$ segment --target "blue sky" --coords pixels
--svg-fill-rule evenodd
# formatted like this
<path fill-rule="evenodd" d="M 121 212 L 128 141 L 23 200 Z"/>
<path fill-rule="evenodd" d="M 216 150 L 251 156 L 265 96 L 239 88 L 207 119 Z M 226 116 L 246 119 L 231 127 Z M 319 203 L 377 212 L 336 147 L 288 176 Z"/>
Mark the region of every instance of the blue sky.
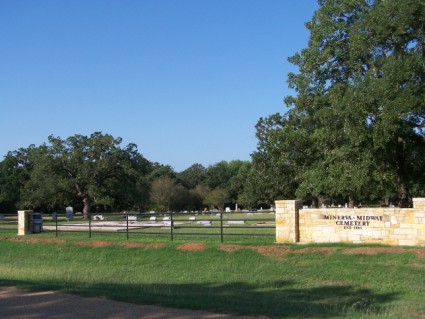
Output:
<path fill-rule="evenodd" d="M 207 167 L 222 160 L 249 160 L 252 152 L 256 150 L 255 125 L 259 118 L 287 110 L 282 101 L 285 96 L 291 93 L 286 84 L 287 73 L 296 70 L 286 59 L 307 46 L 309 33 L 304 26 L 317 8 L 316 0 L 66 0 L 2 0 L 0 4 L 0 138 L 0 155 L 33 144 L 37 146 L 46 142 L 49 135 L 59 136 L 64 139 L 75 134 L 87 135 L 99 131 L 123 138 L 123 146 L 129 143 L 136 143 L 140 152 L 148 160 L 171 166 L 180 172 L 196 162 Z"/>

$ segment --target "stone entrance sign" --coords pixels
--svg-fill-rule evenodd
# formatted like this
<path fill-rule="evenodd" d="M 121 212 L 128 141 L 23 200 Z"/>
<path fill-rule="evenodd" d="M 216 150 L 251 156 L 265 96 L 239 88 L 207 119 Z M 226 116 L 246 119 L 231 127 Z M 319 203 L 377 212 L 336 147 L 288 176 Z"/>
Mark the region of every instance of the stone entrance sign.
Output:
<path fill-rule="evenodd" d="M 276 201 L 276 242 L 281 243 L 289 242 L 312 243 L 370 243 L 403 246 L 425 246 L 425 198 L 414 198 L 413 203 L 413 208 L 356 208 L 352 209 L 346 208 L 302 208 L 302 201 L 296 200 L 282 200 Z"/>

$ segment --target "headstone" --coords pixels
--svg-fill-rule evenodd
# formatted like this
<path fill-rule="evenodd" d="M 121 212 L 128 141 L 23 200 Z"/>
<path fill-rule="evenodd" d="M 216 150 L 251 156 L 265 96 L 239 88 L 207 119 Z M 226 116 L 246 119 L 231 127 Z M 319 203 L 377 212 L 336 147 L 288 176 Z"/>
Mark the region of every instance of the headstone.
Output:
<path fill-rule="evenodd" d="M 199 224 L 203 226 L 211 226 L 211 221 L 198 221 L 197 224 Z"/>
<path fill-rule="evenodd" d="M 228 220 L 228 224 L 232 224 L 237 225 L 245 224 L 245 221 L 243 220 L 233 220 L 235 221 L 230 220 L 229 222 Z"/>
<path fill-rule="evenodd" d="M 66 218 L 68 221 L 73 220 L 73 207 L 69 206 L 67 207 L 66 208 Z"/>

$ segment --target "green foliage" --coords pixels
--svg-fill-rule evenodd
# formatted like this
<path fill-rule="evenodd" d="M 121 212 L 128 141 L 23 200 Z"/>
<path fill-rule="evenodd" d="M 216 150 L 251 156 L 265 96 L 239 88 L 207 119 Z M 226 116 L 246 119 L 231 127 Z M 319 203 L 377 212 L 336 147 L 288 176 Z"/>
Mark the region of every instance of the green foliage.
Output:
<path fill-rule="evenodd" d="M 84 212 L 85 217 L 92 208 L 97 211 L 130 210 L 146 211 L 152 209 L 161 211 L 199 210 L 204 208 L 204 201 L 210 191 L 224 186 L 228 191 L 225 204 L 236 203 L 239 195 L 244 191 L 246 179 L 251 170 L 251 164 L 246 161 L 221 162 L 206 168 L 199 164 L 194 164 L 183 172 L 177 173 L 169 166 L 146 161 L 133 143 L 121 148 L 121 138 L 115 138 L 110 135 L 96 132 L 89 136 L 75 135 L 63 140 L 58 137 L 49 136 L 49 143 L 37 147 L 33 146 L 9 153 L 0 164 L 0 210 L 5 211 L 15 211 L 18 207 L 46 211 L 62 210 L 69 205 Z M 211 189 L 208 185 L 215 186 Z"/>
<path fill-rule="evenodd" d="M 20 202 L 22 207 L 53 210 L 58 207 L 73 204 L 79 201 L 85 215 L 89 213 L 91 206 L 96 209 L 120 208 L 143 203 L 140 199 L 146 192 L 142 177 L 150 171 L 150 164 L 138 153 L 135 144 L 130 144 L 124 148 L 120 148 L 121 138 L 116 139 L 109 135 L 97 132 L 89 136 L 76 135 L 63 140 L 58 137 L 49 136 L 49 145 L 44 145 L 37 148 L 32 148 L 26 153 L 31 163 L 31 168 L 28 179 L 22 189 Z"/>
<path fill-rule="evenodd" d="M 27 155 L 28 150 L 21 149 L 17 151 L 8 153 L 0 164 L 0 212 L 11 212 L 17 210 L 17 204 L 20 200 L 21 189 L 24 187 L 29 178 L 30 171 L 32 166 Z"/>
<path fill-rule="evenodd" d="M 228 162 L 222 161 L 213 165 L 212 165 L 207 168 L 206 185 L 211 189 L 221 188 L 225 188 L 229 186 L 230 180 L 234 173 L 231 168 Z"/>
<path fill-rule="evenodd" d="M 150 172 L 146 177 L 149 181 L 152 181 L 158 178 L 165 176 L 167 176 L 171 178 L 175 178 L 176 176 L 175 172 L 174 171 L 171 166 L 158 163 L 154 162 L 152 165 Z"/>
<path fill-rule="evenodd" d="M 194 188 L 198 185 L 202 184 L 206 178 L 207 171 L 205 167 L 201 164 L 195 163 L 185 170 L 177 174 L 178 179 L 183 185 L 189 189 L 193 189 Z"/>
<path fill-rule="evenodd" d="M 155 209 L 161 212 L 169 212 L 175 209 L 179 210 L 184 206 L 186 202 L 189 197 L 189 192 L 186 188 L 181 185 L 177 183 L 177 180 L 166 175 L 154 179 L 151 185 L 151 192 L 150 196 L 151 200 L 154 205 Z"/>
<path fill-rule="evenodd" d="M 208 193 L 204 200 L 204 204 L 208 206 L 214 207 L 218 207 L 221 211 L 224 211 L 224 206 L 225 208 L 226 203 L 229 203 L 231 199 L 230 196 L 229 191 L 226 189 L 217 188 Z"/>
<path fill-rule="evenodd" d="M 298 95 L 285 98 L 286 104 L 292 108 L 284 115 L 273 115 L 266 119 L 260 119 L 256 129 L 259 140 L 259 152 L 272 167 L 277 165 L 286 168 L 285 177 L 295 180 L 296 194 L 303 198 L 339 198 L 353 205 L 355 200 L 399 199 L 401 206 L 406 206 L 410 197 L 418 195 L 417 191 L 423 188 L 425 149 L 424 135 L 425 67 L 425 7 L 420 0 L 397 1 L 323 0 L 307 27 L 310 31 L 309 46 L 288 59 L 299 68 L 299 73 L 289 73 L 288 78 L 289 87 L 294 89 Z"/>
<path fill-rule="evenodd" d="M 207 168 L 205 182 L 209 189 L 214 190 L 220 190 L 220 192 L 227 191 L 227 202 L 224 204 L 230 204 L 237 203 L 240 196 L 244 191 L 248 177 L 252 168 L 251 163 L 247 161 L 235 160 L 230 162 L 222 161 Z M 219 206 L 220 207 L 225 205 L 220 205 L 210 202 L 209 205 Z M 215 197 L 215 193 L 210 196 Z"/>

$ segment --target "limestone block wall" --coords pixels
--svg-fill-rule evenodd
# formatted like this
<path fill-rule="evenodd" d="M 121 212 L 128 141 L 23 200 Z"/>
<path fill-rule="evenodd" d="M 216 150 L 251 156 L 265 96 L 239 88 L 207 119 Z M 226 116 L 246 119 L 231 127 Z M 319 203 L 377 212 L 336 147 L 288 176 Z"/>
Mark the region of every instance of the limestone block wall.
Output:
<path fill-rule="evenodd" d="M 338 208 L 302 209 L 302 202 L 295 200 L 276 201 L 276 241 L 280 243 L 289 242 L 312 243 L 335 243 L 339 242 L 360 244 L 365 243 L 371 243 L 406 246 L 425 246 L 425 198 L 415 198 L 413 208 L 402 209 L 398 208 Z"/>
<path fill-rule="evenodd" d="M 298 213 L 303 203 L 301 200 L 281 200 L 275 202 L 276 208 L 276 234 L 277 242 L 299 242 L 299 226 L 298 228 L 299 218 Z"/>

